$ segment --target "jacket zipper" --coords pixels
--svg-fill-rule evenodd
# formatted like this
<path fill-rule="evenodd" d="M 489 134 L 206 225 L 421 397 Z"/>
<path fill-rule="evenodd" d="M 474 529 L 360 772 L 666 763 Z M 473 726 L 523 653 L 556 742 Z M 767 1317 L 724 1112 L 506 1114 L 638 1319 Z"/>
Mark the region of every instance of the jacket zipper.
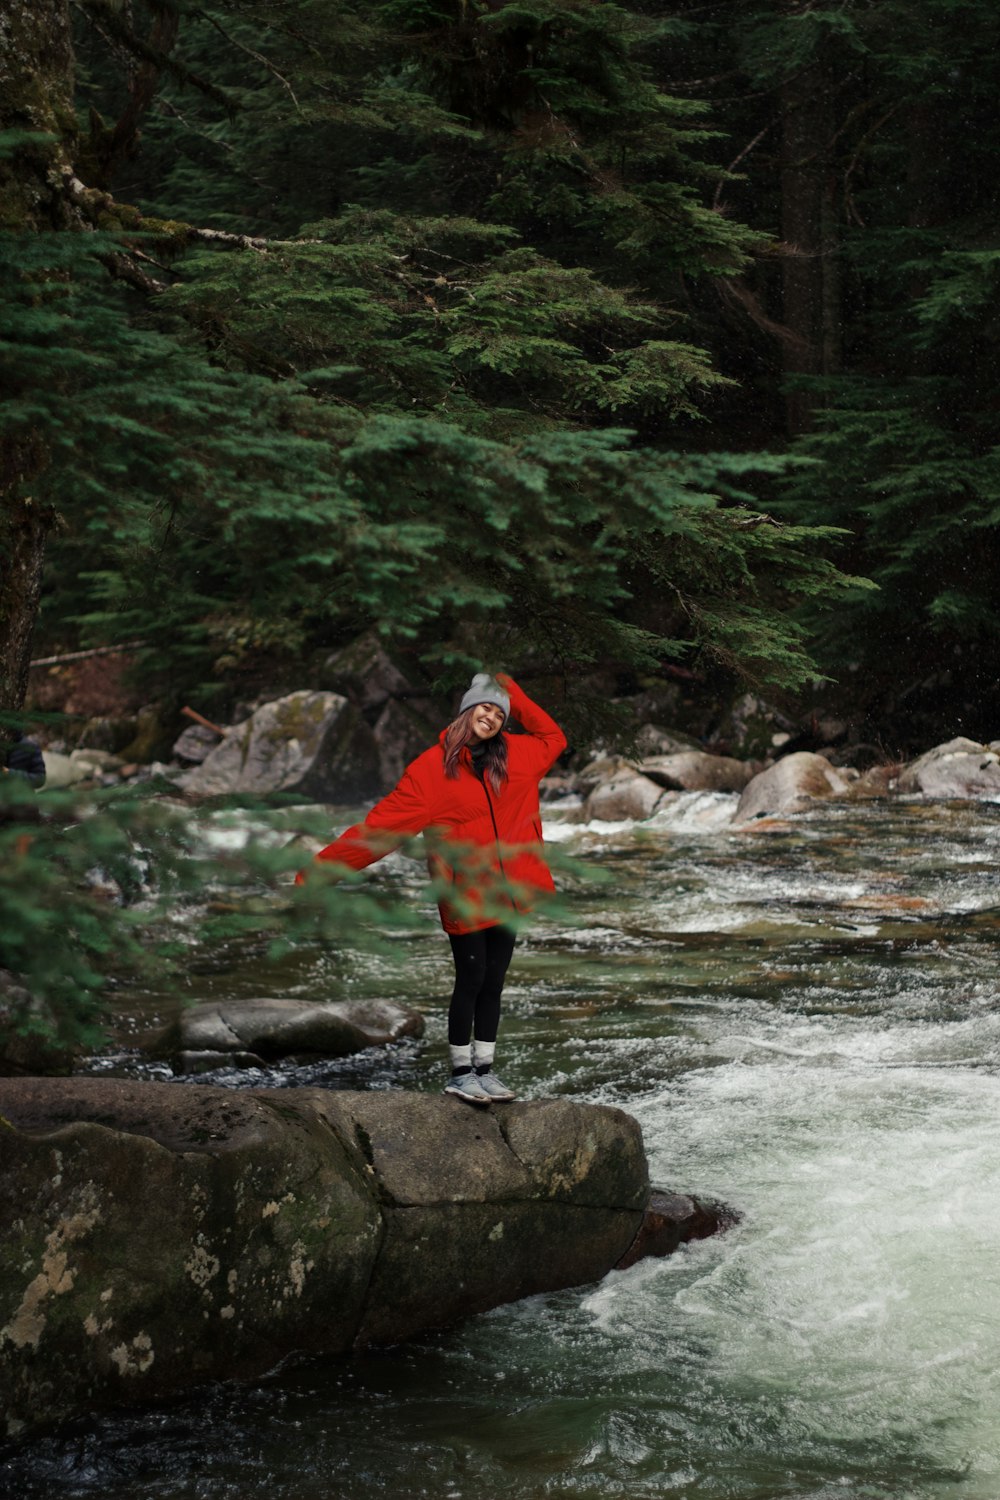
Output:
<path fill-rule="evenodd" d="M 506 874 L 503 862 L 498 828 L 494 812 L 493 805 L 488 786 L 484 777 L 482 784 L 487 801 L 495 837 L 499 865 L 502 874 L 506 880 Z"/>

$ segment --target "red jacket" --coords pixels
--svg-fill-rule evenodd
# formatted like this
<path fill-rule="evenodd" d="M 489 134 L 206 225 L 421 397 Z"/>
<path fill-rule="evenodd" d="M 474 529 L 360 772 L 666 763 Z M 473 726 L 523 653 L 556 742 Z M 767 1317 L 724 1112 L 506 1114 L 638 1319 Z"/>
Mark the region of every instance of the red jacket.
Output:
<path fill-rule="evenodd" d="M 468 933 L 502 922 L 504 908 L 529 911 L 534 892 L 554 890 L 553 878 L 541 854 L 542 835 L 537 784 L 565 748 L 566 740 L 558 725 L 508 677 L 498 678 L 509 693 L 512 715 L 527 733 L 506 736 L 509 777 L 499 794 L 476 776 L 467 747 L 461 752 L 457 779 L 446 778 L 442 743 L 425 751 L 409 765 L 395 789 L 374 806 L 362 823 L 353 826 L 316 856 L 359 871 L 387 854 L 405 838 L 428 831 L 432 849 L 428 864 L 436 881 L 453 889 L 458 900 L 439 899 L 442 924 L 448 933 Z M 480 919 L 476 911 L 489 901 Z"/>

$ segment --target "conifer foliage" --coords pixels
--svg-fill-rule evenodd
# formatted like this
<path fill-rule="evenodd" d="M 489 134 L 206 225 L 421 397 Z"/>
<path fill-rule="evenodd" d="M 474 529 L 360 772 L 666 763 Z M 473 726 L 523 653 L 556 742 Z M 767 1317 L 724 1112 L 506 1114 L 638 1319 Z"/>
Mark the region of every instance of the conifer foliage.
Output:
<path fill-rule="evenodd" d="M 633 8 L 552 0 L 521 4 L 281 4 L 242 0 L 205 6 L 80 0 L 74 46 L 52 57 L 29 27 L 19 59 L 36 81 L 10 96 L 5 181 L 22 187 L 5 212 L 4 278 L 14 319 L 0 352 L 13 390 L 3 522 L 12 537 L 26 500 L 48 519 L 43 624 L 50 636 L 150 637 L 157 662 L 187 681 L 210 681 L 226 641 L 289 652 L 375 624 L 456 673 L 492 649 L 572 673 L 603 655 L 636 669 L 685 648 L 704 648 L 758 678 L 797 682 L 810 668 L 788 605 L 842 586 L 812 534 L 744 524 L 759 507 L 752 477 L 776 474 L 781 462 L 685 456 L 686 433 L 727 386 L 682 307 L 688 280 L 732 276 L 746 263 L 754 236 L 710 207 L 709 133 L 698 107 L 665 94 L 644 59 L 664 29 Z M 24 632 L 6 657 L 5 702 L 18 706 L 24 661 Z M 69 7 L 46 0 L 59 35 L 68 36 Z"/>

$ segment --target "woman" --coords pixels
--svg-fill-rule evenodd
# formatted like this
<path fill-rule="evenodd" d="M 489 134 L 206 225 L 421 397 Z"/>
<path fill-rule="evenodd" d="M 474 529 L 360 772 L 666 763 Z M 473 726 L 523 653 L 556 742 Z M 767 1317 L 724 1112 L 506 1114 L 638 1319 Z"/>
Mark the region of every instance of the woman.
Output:
<path fill-rule="evenodd" d="M 515 1097 L 492 1072 L 503 986 L 516 939 L 516 916 L 530 909 L 538 892 L 552 892 L 554 880 L 541 855 L 542 834 L 537 785 L 567 744 L 561 729 L 507 676 L 478 673 L 461 701 L 458 717 L 443 731 L 438 742 L 410 764 L 397 786 L 364 818 L 316 856 L 358 871 L 381 858 L 405 838 L 427 831 L 431 845 L 430 870 L 443 894 L 439 903 L 442 924 L 451 941 L 456 980 L 449 1010 L 448 1033 L 452 1072 L 444 1091 L 477 1106 Z M 525 733 L 512 735 L 503 732 L 510 716 L 517 719 Z"/>

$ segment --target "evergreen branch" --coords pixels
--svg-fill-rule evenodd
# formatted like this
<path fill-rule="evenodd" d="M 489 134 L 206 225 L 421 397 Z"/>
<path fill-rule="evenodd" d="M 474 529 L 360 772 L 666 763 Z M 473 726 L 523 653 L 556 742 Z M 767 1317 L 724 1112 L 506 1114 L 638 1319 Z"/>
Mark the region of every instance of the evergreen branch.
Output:
<path fill-rule="evenodd" d="M 276 78 L 287 91 L 297 111 L 301 112 L 300 102 L 290 82 L 271 61 L 262 54 L 247 46 L 229 33 L 214 16 L 200 7 L 193 13 L 205 21 L 219 33 L 229 45 L 244 53 L 262 66 Z"/>
<path fill-rule="evenodd" d="M 180 83 L 189 85 L 222 106 L 231 115 L 235 114 L 240 106 L 228 93 L 206 78 L 139 37 L 111 0 L 69 0 L 73 7 L 85 15 L 89 23 L 99 30 L 98 17 L 110 36 L 129 53 L 140 60 L 173 77 Z M 163 11 L 176 9 L 161 1 Z"/>

